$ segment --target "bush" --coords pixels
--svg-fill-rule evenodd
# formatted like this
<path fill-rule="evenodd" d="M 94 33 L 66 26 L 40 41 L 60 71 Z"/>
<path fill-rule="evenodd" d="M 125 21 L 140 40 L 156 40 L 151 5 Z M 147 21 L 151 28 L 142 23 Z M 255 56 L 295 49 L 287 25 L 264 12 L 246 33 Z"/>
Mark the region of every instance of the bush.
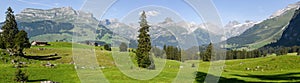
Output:
<path fill-rule="evenodd" d="M 156 69 L 153 57 L 151 55 L 150 58 L 149 58 L 151 62 L 151 63 L 148 68 L 148 69 L 153 70 L 155 70 Z"/>
<path fill-rule="evenodd" d="M 195 67 L 195 66 L 194 62 L 191 67 Z"/>
<path fill-rule="evenodd" d="M 122 42 L 119 47 L 121 53 L 122 52 L 127 52 L 127 49 L 128 47 L 126 43 Z"/>
<path fill-rule="evenodd" d="M 105 44 L 104 47 L 105 50 L 110 51 L 111 51 L 111 48 L 109 44 Z"/>

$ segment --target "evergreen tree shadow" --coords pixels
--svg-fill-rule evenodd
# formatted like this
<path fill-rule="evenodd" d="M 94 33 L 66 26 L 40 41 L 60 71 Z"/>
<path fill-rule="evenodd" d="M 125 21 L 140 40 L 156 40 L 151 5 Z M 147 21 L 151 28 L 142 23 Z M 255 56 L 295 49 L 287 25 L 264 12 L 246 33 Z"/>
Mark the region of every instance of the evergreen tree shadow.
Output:
<path fill-rule="evenodd" d="M 36 80 L 29 80 L 26 82 L 38 82 L 43 81 L 47 81 L 47 79 L 38 79 Z"/>
<path fill-rule="evenodd" d="M 208 83 L 212 80 L 216 80 L 218 77 L 219 76 L 214 76 L 214 75 L 201 72 L 197 72 L 196 74 L 196 78 L 195 79 L 197 83 L 205 83 L 203 82 Z M 218 82 L 219 83 L 244 83 L 247 81 L 236 79 L 238 78 L 227 78 L 220 76 Z M 206 79 L 207 76 L 211 77 L 209 78 L 211 79 Z"/>
<path fill-rule="evenodd" d="M 269 75 L 250 75 L 252 74 L 245 75 L 241 75 L 233 74 L 236 76 L 245 77 L 254 78 L 262 80 L 268 80 L 277 81 L 282 80 L 287 81 L 300 80 L 300 72 L 295 72 L 293 73 L 287 73 L 283 74 Z M 300 81 L 296 82 L 299 83 Z M 299 76 L 296 76 L 297 75 Z"/>
<path fill-rule="evenodd" d="M 55 60 L 63 58 L 62 57 L 55 55 L 49 55 L 45 56 L 23 56 L 24 58 L 38 60 Z"/>

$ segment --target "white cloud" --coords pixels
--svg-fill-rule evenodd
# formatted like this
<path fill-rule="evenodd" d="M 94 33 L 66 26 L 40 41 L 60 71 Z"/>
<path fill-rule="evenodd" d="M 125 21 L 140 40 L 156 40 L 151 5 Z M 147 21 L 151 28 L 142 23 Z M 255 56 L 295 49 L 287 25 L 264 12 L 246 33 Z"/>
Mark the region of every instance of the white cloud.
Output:
<path fill-rule="evenodd" d="M 159 12 L 155 10 L 150 10 L 152 11 L 145 11 L 147 16 L 147 17 L 151 17 L 156 16 L 160 14 Z M 142 14 L 142 12 L 138 13 L 141 14 Z"/>

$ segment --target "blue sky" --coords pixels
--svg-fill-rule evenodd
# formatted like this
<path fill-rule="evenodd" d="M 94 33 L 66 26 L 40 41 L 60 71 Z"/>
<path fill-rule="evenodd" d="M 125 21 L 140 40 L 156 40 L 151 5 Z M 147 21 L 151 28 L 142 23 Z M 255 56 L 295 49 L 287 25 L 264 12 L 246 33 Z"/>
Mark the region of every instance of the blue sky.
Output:
<path fill-rule="evenodd" d="M 242 22 L 246 20 L 259 21 L 263 20 L 269 17 L 273 13 L 278 10 L 284 8 L 289 4 L 295 3 L 299 0 L 213 0 L 214 3 L 224 24 L 225 24 L 229 21 L 236 20 Z M 109 8 L 103 18 L 115 18 L 120 19 L 132 12 L 139 9 L 139 8 L 151 5 L 154 6 L 159 6 L 165 8 L 167 8 L 177 14 L 182 18 L 188 21 L 198 23 L 202 23 L 201 19 L 191 6 L 186 3 L 182 0 L 119 0 Z M 5 13 L 8 6 L 11 6 L 16 13 L 20 13 L 23 9 L 28 8 L 48 9 L 56 7 L 64 7 L 68 6 L 72 7 L 77 10 L 81 8 L 85 1 L 86 0 L 1 0 L 0 7 L 0 21 L 4 21 Z M 172 14 L 164 13 L 156 11 L 156 14 L 161 15 L 165 15 L 160 17 L 159 21 L 163 19 L 169 15 L 169 17 L 177 17 Z"/>

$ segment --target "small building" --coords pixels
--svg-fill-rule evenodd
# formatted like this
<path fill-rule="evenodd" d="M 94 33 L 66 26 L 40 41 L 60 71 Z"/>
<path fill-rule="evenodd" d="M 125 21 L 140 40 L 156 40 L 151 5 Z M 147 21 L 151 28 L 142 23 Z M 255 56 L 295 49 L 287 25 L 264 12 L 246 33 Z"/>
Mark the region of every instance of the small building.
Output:
<path fill-rule="evenodd" d="M 33 46 L 44 46 L 51 45 L 47 43 L 49 42 L 44 42 L 32 41 L 31 44 Z"/>

